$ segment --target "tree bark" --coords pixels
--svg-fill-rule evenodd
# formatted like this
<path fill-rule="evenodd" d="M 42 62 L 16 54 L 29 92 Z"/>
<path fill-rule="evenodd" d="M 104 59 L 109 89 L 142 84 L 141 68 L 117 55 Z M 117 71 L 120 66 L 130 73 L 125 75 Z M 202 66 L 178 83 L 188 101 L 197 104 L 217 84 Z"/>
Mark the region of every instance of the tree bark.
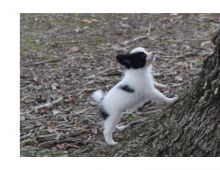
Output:
<path fill-rule="evenodd" d="M 169 107 L 164 110 L 162 114 L 155 114 L 154 119 L 138 124 L 124 132 L 124 142 L 120 142 L 118 145 L 105 147 L 95 150 L 88 155 L 93 156 L 220 156 L 220 30 L 212 40 L 215 46 L 215 52 L 204 61 L 202 70 L 197 80 L 192 85 L 192 86 L 181 95 L 179 100 Z"/>

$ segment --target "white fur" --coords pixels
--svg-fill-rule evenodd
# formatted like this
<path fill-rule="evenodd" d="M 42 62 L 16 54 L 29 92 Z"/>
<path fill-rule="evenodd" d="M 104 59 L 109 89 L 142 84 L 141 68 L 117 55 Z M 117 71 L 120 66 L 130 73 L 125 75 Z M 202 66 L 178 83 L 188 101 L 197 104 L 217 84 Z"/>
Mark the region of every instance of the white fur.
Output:
<path fill-rule="evenodd" d="M 95 91 L 92 95 L 93 99 L 100 103 L 101 105 L 106 111 L 109 115 L 106 120 L 103 121 L 104 127 L 104 136 L 106 143 L 111 145 L 118 144 L 112 139 L 112 134 L 115 129 L 123 130 L 127 125 L 121 127 L 117 126 L 121 116 L 121 112 L 127 109 L 131 109 L 135 107 L 148 100 L 153 101 L 157 103 L 165 103 L 170 104 L 177 100 L 177 97 L 172 98 L 168 98 L 165 96 L 157 89 L 154 87 L 164 87 L 164 85 L 155 82 L 152 75 L 152 67 L 151 63 L 154 59 L 154 54 L 147 52 L 143 47 L 137 47 L 130 52 L 132 53 L 139 52 L 143 52 L 147 54 L 147 63 L 144 68 L 136 69 L 128 69 L 125 74 L 122 80 L 116 84 L 113 88 L 108 91 L 106 95 L 100 90 Z M 133 93 L 129 93 L 122 90 L 118 87 L 126 84 L 136 91 Z"/>

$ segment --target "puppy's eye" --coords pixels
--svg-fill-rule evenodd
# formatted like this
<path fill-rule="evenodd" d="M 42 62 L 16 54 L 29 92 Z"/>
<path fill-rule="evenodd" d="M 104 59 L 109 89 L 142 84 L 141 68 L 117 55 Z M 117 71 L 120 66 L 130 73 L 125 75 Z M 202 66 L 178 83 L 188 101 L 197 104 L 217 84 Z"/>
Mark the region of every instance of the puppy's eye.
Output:
<path fill-rule="evenodd" d="M 146 58 L 148 58 L 148 54 L 145 53 Z"/>
<path fill-rule="evenodd" d="M 142 59 L 146 59 L 147 58 L 147 54 L 143 53 L 142 52 L 140 56 Z"/>
<path fill-rule="evenodd" d="M 142 59 L 140 60 L 146 59 L 146 54 L 143 52 L 136 52 L 138 53 L 134 53 L 130 54 L 130 58 L 135 59 Z"/>

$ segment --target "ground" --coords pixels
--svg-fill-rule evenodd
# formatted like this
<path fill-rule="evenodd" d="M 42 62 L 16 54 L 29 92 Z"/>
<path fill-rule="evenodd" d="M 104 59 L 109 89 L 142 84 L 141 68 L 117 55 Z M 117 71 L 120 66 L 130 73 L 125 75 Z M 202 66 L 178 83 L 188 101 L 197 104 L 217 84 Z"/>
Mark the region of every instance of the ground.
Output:
<path fill-rule="evenodd" d="M 120 80 L 123 74 L 124 68 L 116 62 L 115 58 L 117 54 L 129 52 L 134 47 L 141 46 L 155 52 L 157 58 L 154 64 L 154 77 L 159 82 L 169 86 L 161 91 L 167 96 L 182 95 L 195 79 L 201 68 L 204 59 L 213 52 L 213 44 L 209 41 L 220 25 L 219 18 L 219 14 L 21 14 L 20 21 L 20 113 L 20 156 L 98 156 L 102 154 L 95 152 L 101 148 L 106 155 L 117 156 L 117 153 L 109 153 L 112 146 L 108 146 L 103 142 L 101 118 L 97 110 L 97 106 L 91 98 L 91 93 L 97 89 L 107 90 Z M 122 124 L 137 120 L 145 120 L 150 121 L 160 114 L 162 110 L 165 106 L 157 106 L 152 103 L 148 103 L 141 108 L 132 115 L 124 115 L 121 121 Z M 119 141 L 119 145 L 123 145 L 123 141 L 128 140 L 132 137 L 126 131 L 113 133 L 115 140 Z"/>

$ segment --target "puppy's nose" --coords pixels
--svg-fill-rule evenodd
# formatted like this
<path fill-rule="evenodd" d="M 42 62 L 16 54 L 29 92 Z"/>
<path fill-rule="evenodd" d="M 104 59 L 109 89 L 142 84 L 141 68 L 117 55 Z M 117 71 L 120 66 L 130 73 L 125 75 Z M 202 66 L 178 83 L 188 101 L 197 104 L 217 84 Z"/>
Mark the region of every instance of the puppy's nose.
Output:
<path fill-rule="evenodd" d="M 155 54 L 153 52 L 149 52 L 148 54 L 149 56 L 153 56 Z"/>
<path fill-rule="evenodd" d="M 149 61 L 150 61 L 154 60 L 154 56 L 155 56 L 153 52 L 148 52 L 148 56 L 147 57 Z"/>

